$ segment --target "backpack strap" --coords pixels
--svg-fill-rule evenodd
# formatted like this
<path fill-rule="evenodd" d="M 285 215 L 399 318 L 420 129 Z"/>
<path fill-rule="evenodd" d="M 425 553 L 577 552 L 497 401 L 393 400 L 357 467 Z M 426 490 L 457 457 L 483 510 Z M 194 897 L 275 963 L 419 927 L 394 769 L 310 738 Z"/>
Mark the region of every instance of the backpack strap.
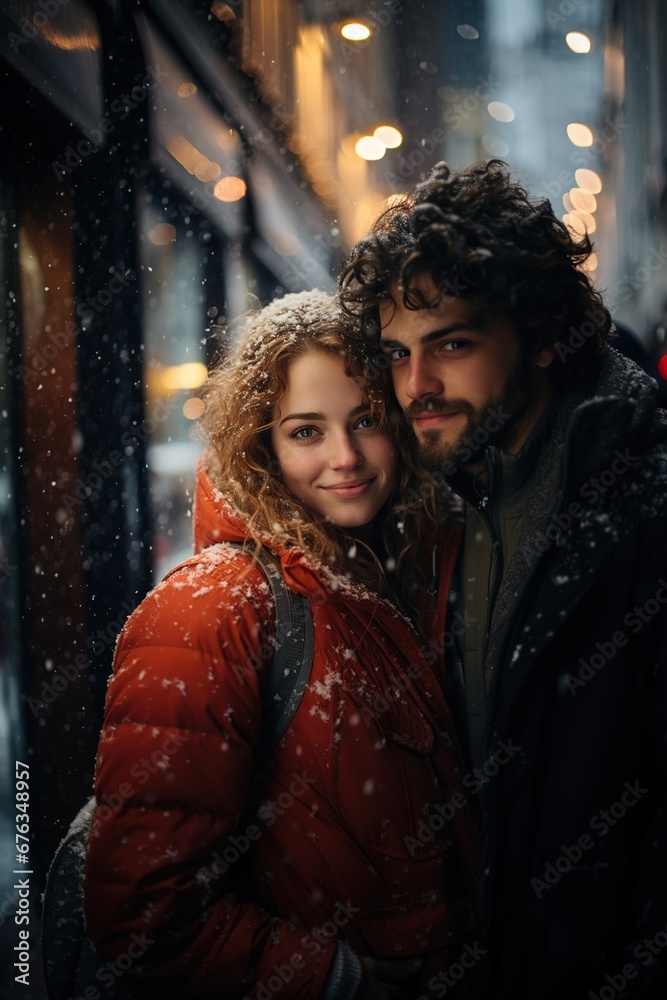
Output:
<path fill-rule="evenodd" d="M 260 550 L 256 561 L 264 573 L 271 589 L 274 605 L 275 627 L 275 648 L 268 673 L 264 681 L 261 694 L 262 716 L 260 738 L 255 750 L 256 761 L 265 758 L 276 746 L 288 728 L 301 702 L 309 680 L 312 668 L 314 641 L 312 613 L 309 601 L 303 596 L 295 593 L 286 586 L 281 569 L 265 554 L 265 550 Z M 242 543 L 225 543 L 232 547 L 248 551 Z"/>
<path fill-rule="evenodd" d="M 82 808 L 72 823 L 67 834 L 59 846 L 48 873 L 43 901 L 42 954 L 49 1000 L 60 1000 L 83 993 L 86 985 L 95 982 L 99 1000 L 124 1000 L 128 995 L 119 981 L 106 991 L 99 985 L 97 974 L 104 965 L 85 932 L 83 905 L 84 866 L 88 839 L 96 803 L 94 795 Z M 304 695 L 312 669 L 314 639 L 312 613 L 309 600 L 289 590 L 284 581 L 280 567 L 262 550 L 256 560 L 268 580 L 274 602 L 275 622 L 275 650 L 261 692 L 262 721 L 259 741 L 255 749 L 256 761 L 262 760 L 272 751 L 285 733 Z M 247 550 L 241 543 L 226 543 L 230 547 Z"/>

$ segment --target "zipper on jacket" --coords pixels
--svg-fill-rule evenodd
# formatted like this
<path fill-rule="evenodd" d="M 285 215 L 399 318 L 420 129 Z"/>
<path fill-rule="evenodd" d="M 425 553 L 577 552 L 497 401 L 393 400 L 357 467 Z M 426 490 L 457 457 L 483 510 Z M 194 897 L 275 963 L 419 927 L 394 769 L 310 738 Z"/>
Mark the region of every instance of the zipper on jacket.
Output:
<path fill-rule="evenodd" d="M 439 557 L 441 546 L 439 542 L 434 542 L 432 546 L 432 560 L 431 575 L 427 590 L 428 595 L 434 598 L 437 593 L 439 581 Z"/>

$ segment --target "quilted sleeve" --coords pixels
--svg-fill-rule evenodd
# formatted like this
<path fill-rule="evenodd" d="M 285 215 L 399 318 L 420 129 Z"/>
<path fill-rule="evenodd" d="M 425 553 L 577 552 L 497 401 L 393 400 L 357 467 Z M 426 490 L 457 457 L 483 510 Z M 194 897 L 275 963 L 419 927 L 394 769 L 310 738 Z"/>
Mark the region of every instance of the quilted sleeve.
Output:
<path fill-rule="evenodd" d="M 315 950 L 310 936 L 303 948 L 304 929 L 269 916 L 256 902 L 240 902 L 233 896 L 234 858 L 253 837 L 251 828 L 240 823 L 246 808 L 253 769 L 253 749 L 260 733 L 260 685 L 272 653 L 273 608 L 269 587 L 259 567 L 248 570 L 247 555 L 216 545 L 173 571 L 131 616 L 118 642 L 96 767 L 96 808 L 88 846 L 85 889 L 87 931 L 106 963 L 99 971 L 100 981 L 124 971 L 140 994 L 184 997 L 262 997 L 262 985 L 280 978 L 282 1000 L 314 1000 L 320 995 L 335 953 L 334 943 Z"/>

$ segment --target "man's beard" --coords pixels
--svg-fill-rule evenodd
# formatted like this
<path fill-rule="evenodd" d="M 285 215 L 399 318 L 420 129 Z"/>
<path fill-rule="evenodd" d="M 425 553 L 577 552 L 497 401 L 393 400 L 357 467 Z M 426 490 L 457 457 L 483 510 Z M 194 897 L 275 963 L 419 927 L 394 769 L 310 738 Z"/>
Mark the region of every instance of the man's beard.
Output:
<path fill-rule="evenodd" d="M 482 410 L 477 410 L 466 400 L 432 398 L 424 404 L 413 401 L 405 410 L 406 417 L 413 427 L 415 416 L 424 412 L 449 414 L 462 413 L 467 417 L 466 425 L 454 441 L 443 443 L 439 429 L 422 431 L 418 438 L 419 457 L 422 464 L 428 471 L 452 475 L 464 469 L 473 469 L 481 464 L 486 450 L 490 445 L 507 446 L 517 423 L 529 408 L 533 400 L 532 376 L 532 363 L 530 357 L 522 354 L 509 373 L 499 392 L 488 400 Z"/>

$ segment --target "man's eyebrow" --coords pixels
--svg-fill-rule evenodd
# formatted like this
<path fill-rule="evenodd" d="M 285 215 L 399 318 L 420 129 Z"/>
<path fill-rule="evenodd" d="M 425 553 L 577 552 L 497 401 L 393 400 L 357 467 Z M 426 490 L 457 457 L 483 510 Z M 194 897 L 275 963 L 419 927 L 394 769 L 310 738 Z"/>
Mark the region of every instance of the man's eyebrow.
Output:
<path fill-rule="evenodd" d="M 484 329 L 480 321 L 471 321 L 458 321 L 433 331 L 421 337 L 419 342 L 422 344 L 427 344 L 442 338 L 452 333 L 462 330 L 469 330 L 473 329 L 477 332 L 483 333 Z M 400 340 L 380 338 L 380 347 L 387 348 L 406 347 Z"/>
<path fill-rule="evenodd" d="M 467 321 L 458 321 L 440 329 L 431 332 L 422 337 L 420 341 L 423 345 L 443 337 L 451 333 L 464 330 L 474 330 L 481 333 L 484 332 L 483 327 L 480 321 L 469 320 Z"/>

